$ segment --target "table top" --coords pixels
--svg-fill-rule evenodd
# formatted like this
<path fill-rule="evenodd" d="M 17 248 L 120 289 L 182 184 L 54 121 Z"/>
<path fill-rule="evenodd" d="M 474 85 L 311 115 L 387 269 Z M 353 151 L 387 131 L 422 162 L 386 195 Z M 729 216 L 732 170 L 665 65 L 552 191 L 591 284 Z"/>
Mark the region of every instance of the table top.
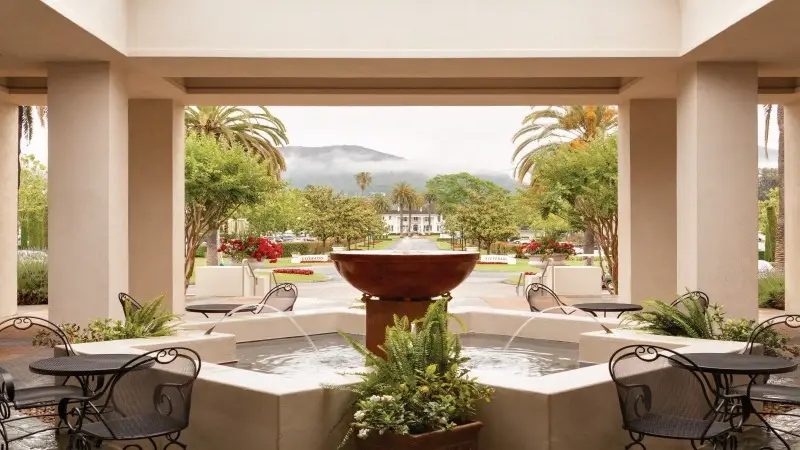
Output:
<path fill-rule="evenodd" d="M 779 374 L 792 372 L 797 369 L 798 363 L 789 359 L 764 355 L 742 354 L 718 353 L 687 353 L 682 355 L 684 356 L 695 364 L 702 372 L 726 374 L 758 375 Z"/>
<path fill-rule="evenodd" d="M 209 313 L 227 313 L 238 307 L 243 306 L 242 304 L 217 304 L 213 303 L 211 304 L 207 304 L 189 305 L 185 306 L 185 310 L 190 312 Z M 242 312 L 247 312 L 254 311 L 255 307 L 244 308 L 238 311 Z"/>
<path fill-rule="evenodd" d="M 42 375 L 63 376 L 77 376 L 110 375 L 118 372 L 128 363 L 140 355 L 132 354 L 94 354 L 92 355 L 78 355 L 49 358 L 36 361 L 30 364 L 29 368 L 31 372 Z M 149 367 L 151 364 L 143 364 Z"/>
<path fill-rule="evenodd" d="M 592 311 L 621 312 L 638 311 L 643 309 L 642 305 L 637 304 L 606 302 L 599 302 L 595 303 L 577 303 L 570 306 L 583 310 Z"/>

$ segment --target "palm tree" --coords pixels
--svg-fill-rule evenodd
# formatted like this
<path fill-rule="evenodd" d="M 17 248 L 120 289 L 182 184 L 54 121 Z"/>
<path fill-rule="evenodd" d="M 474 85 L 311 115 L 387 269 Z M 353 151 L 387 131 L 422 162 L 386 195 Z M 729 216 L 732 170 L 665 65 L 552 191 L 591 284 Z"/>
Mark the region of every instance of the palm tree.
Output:
<path fill-rule="evenodd" d="M 200 133 L 213 135 L 218 139 L 229 144 L 239 144 L 247 151 L 257 155 L 269 173 L 277 178 L 286 168 L 285 161 L 278 147 L 288 143 L 285 126 L 279 119 L 271 114 L 266 107 L 260 105 L 260 111 L 254 112 L 245 108 L 233 106 L 190 106 L 185 109 L 185 121 L 186 133 Z M 207 253 L 207 265 L 212 266 L 218 265 L 218 237 L 216 230 L 206 237 Z"/>
<path fill-rule="evenodd" d="M 392 206 L 385 194 L 381 193 L 375 193 L 372 197 L 371 202 L 373 209 L 379 214 L 384 214 L 390 210 Z"/>
<path fill-rule="evenodd" d="M 359 172 L 354 176 L 355 180 L 361 191 L 361 196 L 363 196 L 366 189 L 372 182 L 372 176 L 370 172 Z"/>
<path fill-rule="evenodd" d="M 784 190 L 784 153 L 785 149 L 784 128 L 784 109 L 783 105 L 777 105 L 776 111 L 778 130 L 778 178 L 779 200 L 778 210 L 777 231 L 775 241 L 774 264 L 777 269 L 783 270 L 785 262 L 785 213 Z M 767 148 L 769 137 L 771 115 L 773 109 L 773 105 L 764 105 L 765 119 L 765 130 L 764 141 L 765 153 L 767 153 Z"/>
<path fill-rule="evenodd" d="M 185 123 L 187 133 L 195 132 L 212 134 L 221 140 L 230 144 L 239 143 L 244 149 L 257 155 L 266 166 L 271 174 L 278 176 L 286 169 L 285 160 L 277 147 L 288 144 L 288 139 L 285 126 L 278 118 L 271 114 L 265 106 L 259 106 L 259 112 L 254 112 L 245 108 L 233 106 L 191 106 L 186 108 L 185 115 Z"/>
<path fill-rule="evenodd" d="M 417 202 L 419 196 L 410 184 L 404 181 L 401 181 L 394 186 L 390 195 L 390 201 L 398 206 L 401 218 L 401 234 L 402 232 L 402 217 L 404 208 L 408 209 L 409 215 L 408 231 L 410 232 L 411 222 L 411 210 Z"/>
<path fill-rule="evenodd" d="M 33 137 L 34 129 L 34 124 L 37 118 L 42 127 L 45 127 L 47 122 L 48 109 L 46 106 L 42 107 L 36 106 L 18 106 L 18 137 L 17 141 L 18 145 L 18 191 L 19 191 L 21 179 L 21 161 L 22 141 L 29 143 Z"/>
<path fill-rule="evenodd" d="M 512 139 L 518 145 L 512 156 L 512 161 L 517 161 L 515 175 L 520 182 L 524 181 L 525 177 L 533 172 L 537 154 L 546 151 L 551 151 L 566 143 L 575 148 L 583 147 L 596 136 L 614 132 L 618 125 L 618 111 L 614 106 L 580 105 L 551 107 L 537 110 L 532 107 L 531 113 L 523 119 L 522 126 Z M 587 226 L 584 236 L 584 251 L 590 251 L 594 249 L 594 237 Z"/>
<path fill-rule="evenodd" d="M 423 200 L 428 214 L 428 225 L 431 229 L 428 231 L 433 231 L 432 227 L 431 220 L 432 213 L 435 209 L 437 201 L 436 195 L 430 192 L 426 192 L 423 196 Z"/>

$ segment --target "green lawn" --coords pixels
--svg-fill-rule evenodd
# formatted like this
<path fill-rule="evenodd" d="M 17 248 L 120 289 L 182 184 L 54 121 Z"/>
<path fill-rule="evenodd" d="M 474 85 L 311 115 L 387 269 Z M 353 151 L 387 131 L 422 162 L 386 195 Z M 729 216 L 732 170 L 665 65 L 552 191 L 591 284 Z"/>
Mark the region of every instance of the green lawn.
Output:
<path fill-rule="evenodd" d="M 485 272 L 506 272 L 517 273 L 531 271 L 538 271 L 535 267 L 528 265 L 528 260 L 521 260 L 517 260 L 517 264 L 512 265 L 510 264 L 477 264 L 474 271 Z"/>

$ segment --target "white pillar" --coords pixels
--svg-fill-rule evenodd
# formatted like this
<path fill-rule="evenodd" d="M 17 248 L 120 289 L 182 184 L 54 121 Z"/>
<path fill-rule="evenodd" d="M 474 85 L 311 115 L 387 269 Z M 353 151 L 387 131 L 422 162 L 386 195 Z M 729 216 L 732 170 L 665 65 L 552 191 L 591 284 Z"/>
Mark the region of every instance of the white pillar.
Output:
<path fill-rule="evenodd" d="M 129 100 L 129 171 L 130 293 L 137 299 L 147 301 L 165 294 L 164 307 L 176 313 L 184 313 L 184 299 L 183 271 L 184 253 L 184 106 L 174 104 L 172 100 Z"/>
<path fill-rule="evenodd" d="M 122 317 L 122 311 L 117 299 L 117 294 L 128 289 L 128 101 L 122 78 L 109 63 L 61 63 L 48 65 L 48 138 L 49 182 L 48 196 L 49 212 L 49 318 L 57 323 L 70 322 L 85 324 L 92 318 Z"/>
<path fill-rule="evenodd" d="M 668 301 L 674 299 L 677 279 L 676 202 L 676 150 L 677 146 L 676 101 L 672 99 L 636 99 L 619 105 L 619 175 L 618 182 L 619 222 L 618 227 L 619 283 L 619 295 L 636 303 L 652 298 Z"/>
<path fill-rule="evenodd" d="M 756 63 L 696 63 L 686 67 L 679 74 L 677 177 L 677 194 L 678 290 L 704 290 L 713 302 L 723 305 L 729 318 L 757 319 L 757 189 L 757 146 L 758 142 L 757 89 L 758 79 Z"/>
<path fill-rule="evenodd" d="M 18 143 L 17 118 L 17 106 L 12 104 L 0 103 L 0 317 L 17 314 L 17 180 L 17 147 Z"/>
<path fill-rule="evenodd" d="M 800 102 L 784 106 L 784 136 L 785 140 L 784 155 L 784 164 L 785 242 L 785 309 L 787 313 L 800 314 L 800 152 Z"/>

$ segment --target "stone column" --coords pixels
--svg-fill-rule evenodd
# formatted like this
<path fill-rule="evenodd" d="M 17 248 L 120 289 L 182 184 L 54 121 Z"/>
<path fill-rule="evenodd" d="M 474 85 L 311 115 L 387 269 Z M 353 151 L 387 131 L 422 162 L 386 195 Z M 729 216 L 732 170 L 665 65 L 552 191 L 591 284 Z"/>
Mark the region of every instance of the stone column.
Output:
<path fill-rule="evenodd" d="M 635 303 L 651 298 L 669 301 L 674 298 L 677 279 L 676 200 L 676 150 L 677 144 L 676 101 L 671 99 L 635 99 L 619 106 L 619 177 L 618 182 L 619 222 L 618 227 L 619 273 L 618 292 L 621 297 Z"/>
<path fill-rule="evenodd" d="M 16 314 L 17 310 L 17 229 L 17 150 L 18 146 L 17 115 L 17 106 L 12 104 L 0 103 L 0 281 L 0 318 Z"/>
<path fill-rule="evenodd" d="M 758 142 L 757 89 L 758 80 L 756 63 L 695 63 L 684 68 L 679 75 L 677 177 L 677 191 L 678 291 L 701 289 L 710 296 L 711 301 L 725 306 L 729 318 L 757 319 L 757 189 L 757 146 Z"/>
<path fill-rule="evenodd" d="M 48 95 L 49 117 L 48 149 L 49 171 L 49 318 L 57 323 L 72 322 L 83 324 L 94 318 L 121 318 L 122 310 L 117 300 L 117 293 L 128 290 L 128 101 L 122 77 L 109 63 L 60 63 L 48 65 Z"/>
<path fill-rule="evenodd" d="M 800 173 L 800 112 L 800 102 L 784 106 L 784 136 L 785 140 L 784 155 L 784 190 L 785 212 L 785 267 L 785 309 L 787 313 L 800 314 Z"/>
<path fill-rule="evenodd" d="M 129 100 L 129 175 L 130 292 L 133 297 L 142 301 L 147 301 L 164 294 L 164 308 L 182 314 L 184 306 L 183 270 L 184 254 L 184 106 L 174 104 L 172 100 Z"/>

